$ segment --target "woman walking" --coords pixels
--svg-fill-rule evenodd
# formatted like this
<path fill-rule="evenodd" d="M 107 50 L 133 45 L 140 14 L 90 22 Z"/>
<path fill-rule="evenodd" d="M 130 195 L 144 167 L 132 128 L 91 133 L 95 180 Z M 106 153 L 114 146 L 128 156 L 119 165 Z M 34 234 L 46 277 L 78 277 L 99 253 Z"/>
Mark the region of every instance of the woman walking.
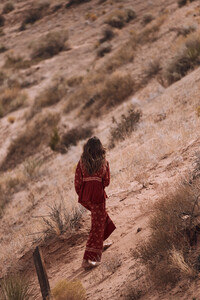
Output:
<path fill-rule="evenodd" d="M 82 265 L 84 269 L 95 267 L 100 263 L 103 249 L 107 248 L 112 244 L 103 245 L 103 241 L 105 241 L 116 228 L 106 211 L 105 203 L 107 196 L 104 189 L 110 182 L 110 175 L 109 164 L 106 160 L 105 156 L 106 152 L 100 141 L 97 137 L 91 137 L 83 147 L 83 152 L 77 166 L 75 174 L 75 189 L 79 197 L 78 200 L 83 206 L 91 212 L 91 228 L 84 255 Z"/>

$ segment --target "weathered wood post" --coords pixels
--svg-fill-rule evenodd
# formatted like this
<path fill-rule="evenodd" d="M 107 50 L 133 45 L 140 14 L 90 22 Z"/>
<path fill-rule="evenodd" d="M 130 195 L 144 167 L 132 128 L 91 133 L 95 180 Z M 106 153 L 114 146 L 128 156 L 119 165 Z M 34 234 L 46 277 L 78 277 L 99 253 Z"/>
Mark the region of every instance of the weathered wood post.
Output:
<path fill-rule="evenodd" d="M 51 295 L 49 282 L 48 279 L 46 270 L 42 254 L 38 246 L 36 248 L 33 254 L 34 262 L 39 282 L 43 300 L 49 300 Z"/>

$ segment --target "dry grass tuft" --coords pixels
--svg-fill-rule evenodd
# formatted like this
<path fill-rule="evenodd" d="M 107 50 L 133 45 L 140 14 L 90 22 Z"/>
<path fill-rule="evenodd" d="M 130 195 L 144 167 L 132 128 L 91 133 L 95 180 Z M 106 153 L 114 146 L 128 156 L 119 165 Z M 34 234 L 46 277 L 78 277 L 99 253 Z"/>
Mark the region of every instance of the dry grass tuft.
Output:
<path fill-rule="evenodd" d="M 103 42 L 109 41 L 113 39 L 115 35 L 111 28 L 109 27 L 107 27 L 103 29 L 102 36 L 99 40 L 100 43 L 105 43 Z"/>
<path fill-rule="evenodd" d="M 175 54 L 175 55 L 166 65 L 166 67 L 164 71 L 164 77 L 169 85 L 179 80 L 186 75 L 189 71 L 194 69 L 196 66 L 200 65 L 200 40 L 199 33 L 196 33 L 189 35 L 183 42 Z"/>
<path fill-rule="evenodd" d="M 92 1 L 90 0 L 69 0 L 69 1 L 66 5 L 65 7 L 68 8 L 74 5 L 78 5 L 81 4 Z"/>
<path fill-rule="evenodd" d="M 154 77 L 161 71 L 160 61 L 159 59 L 155 59 L 151 61 L 150 61 L 144 71 L 145 75 L 145 79 L 148 80 Z"/>
<path fill-rule="evenodd" d="M 24 30 L 26 29 L 26 25 L 30 24 L 34 24 L 37 21 L 44 17 L 44 16 L 48 10 L 48 9 L 50 5 L 49 1 L 40 1 L 40 2 L 34 5 L 28 10 L 26 11 L 24 19 L 20 27 L 20 30 Z"/>
<path fill-rule="evenodd" d="M 136 18 L 136 14 L 135 13 L 131 8 L 128 8 L 124 10 L 116 10 L 110 14 L 107 18 L 105 22 L 106 23 L 113 27 L 121 29 L 122 28 L 126 25 L 125 24 L 129 22 L 135 18 Z"/>
<path fill-rule="evenodd" d="M 106 54 L 111 52 L 112 48 L 112 45 L 111 44 L 106 42 L 106 43 L 103 44 L 98 47 L 97 51 L 97 55 L 98 57 L 102 57 L 106 55 Z"/>
<path fill-rule="evenodd" d="M 175 188 L 174 190 L 168 191 L 168 193 L 154 205 L 154 214 L 149 221 L 150 235 L 148 240 L 139 244 L 133 253 L 135 258 L 138 258 L 142 264 L 146 267 L 151 274 L 151 278 L 154 283 L 159 286 L 165 286 L 168 284 L 174 285 L 180 278 L 196 277 L 197 271 L 195 268 L 196 259 L 190 257 L 190 252 L 191 246 L 196 240 L 195 232 L 198 221 L 196 217 L 200 214 L 198 202 L 200 195 L 200 191 L 199 186 L 200 180 L 196 179 L 190 183 L 184 182 Z"/>
<path fill-rule="evenodd" d="M 33 118 L 27 125 L 25 130 L 12 142 L 10 146 L 6 157 L 0 169 L 4 171 L 15 167 L 19 164 L 23 162 L 25 159 L 38 152 L 40 148 L 49 143 L 50 137 L 52 130 L 57 124 L 59 120 L 59 115 L 57 114 L 45 113 L 47 114 L 40 113 Z"/>
<path fill-rule="evenodd" d="M 123 140 L 130 136 L 131 133 L 135 130 L 136 130 L 138 123 L 139 122 L 142 115 L 141 111 L 137 110 L 133 107 L 131 107 L 126 115 L 121 115 L 121 119 L 119 123 L 114 119 L 113 122 L 115 123 L 115 127 L 113 127 L 110 129 L 109 148 L 111 148 L 115 147 L 115 143 Z"/>
<path fill-rule="evenodd" d="M 92 136 L 94 127 L 90 126 L 84 127 L 78 126 L 80 127 L 76 127 L 70 130 L 62 136 L 61 141 L 61 145 L 64 145 L 67 150 L 70 146 L 76 146 L 79 141 L 84 140 Z"/>
<path fill-rule="evenodd" d="M 7 14 L 12 11 L 15 9 L 13 8 L 15 8 L 13 3 L 12 2 L 8 2 L 4 4 L 2 12 L 3 14 Z"/>
<path fill-rule="evenodd" d="M 11 275 L 4 278 L 1 282 L 1 287 L 3 299 L 10 300 L 26 300 L 30 299 L 31 293 L 31 289 L 30 284 L 27 278 L 21 276 L 17 274 L 15 275 Z"/>
<path fill-rule="evenodd" d="M 53 205 L 55 206 L 50 207 L 50 211 L 48 217 L 43 217 L 42 219 L 45 227 L 43 233 L 45 237 L 53 236 L 56 235 L 58 236 L 68 231 L 74 230 L 80 226 L 80 222 L 82 215 L 83 212 L 80 207 L 75 207 L 70 211 L 65 207 L 64 202 L 65 201 L 63 201 L 58 204 Z"/>
<path fill-rule="evenodd" d="M 55 299 L 56 300 L 64 300 L 68 299 L 73 300 L 86 300 L 86 292 L 80 281 L 76 280 L 76 281 L 69 282 L 65 280 L 61 280 L 63 281 L 58 282 L 56 286 L 53 288 L 52 293 Z"/>
<path fill-rule="evenodd" d="M 144 25 L 144 26 L 148 24 L 149 23 L 154 20 L 154 16 L 152 14 L 148 13 L 149 14 L 145 14 L 142 19 L 142 25 Z"/>
<path fill-rule="evenodd" d="M 45 59 L 50 58 L 62 51 L 64 50 L 68 50 L 69 46 L 65 43 L 68 39 L 68 31 L 66 30 L 62 30 L 60 31 L 54 31 L 50 32 L 45 36 L 41 37 L 38 41 L 34 43 L 32 53 L 32 58 L 35 59 Z"/>
<path fill-rule="evenodd" d="M 27 60 L 24 60 L 23 57 L 14 55 L 14 54 L 15 53 L 11 52 L 6 55 L 6 60 L 4 66 L 6 68 L 23 69 L 29 68 L 31 65 L 32 64 L 31 61 Z"/>
<path fill-rule="evenodd" d="M 4 16 L 0 14 L 0 27 L 3 27 L 5 24 L 5 17 Z"/>
<path fill-rule="evenodd" d="M 15 88 L 7 88 L 3 91 L 2 92 L 0 96 L 1 117 L 5 116 L 7 114 L 20 108 L 25 106 L 26 102 L 28 97 L 26 93 L 22 92 L 17 88 L 13 87 Z"/>

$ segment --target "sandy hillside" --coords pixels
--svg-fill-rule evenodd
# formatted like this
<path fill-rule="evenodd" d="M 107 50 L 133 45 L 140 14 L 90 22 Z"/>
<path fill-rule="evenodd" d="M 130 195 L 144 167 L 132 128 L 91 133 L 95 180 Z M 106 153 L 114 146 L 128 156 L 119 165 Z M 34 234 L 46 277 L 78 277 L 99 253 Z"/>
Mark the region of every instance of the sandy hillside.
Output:
<path fill-rule="evenodd" d="M 60 280 L 80 280 L 87 294 L 87 299 L 167 299 L 199 299 L 199 276 L 181 276 L 175 285 L 168 284 L 163 288 L 151 281 L 151 273 L 134 257 L 133 252 L 137 245 L 148 240 L 150 234 L 149 219 L 154 213 L 154 204 L 183 181 L 189 181 L 194 171 L 199 153 L 200 96 L 200 42 L 198 38 L 200 19 L 200 1 L 192 1 L 180 7 L 177 1 L 167 0 L 143 1 L 139 0 L 105 1 L 94 0 L 66 7 L 67 1 L 58 0 L 36 1 L 17 0 L 10 12 L 3 12 L 7 0 L 0 3 L 3 19 L 0 31 L 0 178 L 0 279 L 17 272 L 29 278 L 33 289 L 30 299 L 42 299 L 33 263 L 32 254 L 36 246 L 40 246 L 43 252 L 50 284 L 53 289 Z M 92 135 L 97 135 L 106 147 L 111 171 L 111 183 L 108 189 L 107 209 L 117 228 L 111 237 L 113 244 L 103 255 L 101 266 L 86 273 L 80 266 L 90 226 L 90 214 L 78 206 L 74 186 L 74 171 L 81 154 L 84 142 Z M 180 62 L 179 69 L 169 69 L 175 58 L 183 54 L 190 40 L 194 40 L 197 46 Z M 63 227 L 57 222 L 49 224 L 53 219 L 52 214 L 56 209 L 63 223 Z M 118 125 L 126 115 L 124 130 Z M 192 255 L 196 257 L 199 249 L 198 242 Z M 139 120 L 133 125 L 136 112 L 140 114 Z M 115 25 L 106 24 L 114 17 Z M 120 130 L 110 135 L 117 126 Z M 181 69 L 180 64 L 189 64 Z M 44 46 L 47 40 L 48 48 Z"/>

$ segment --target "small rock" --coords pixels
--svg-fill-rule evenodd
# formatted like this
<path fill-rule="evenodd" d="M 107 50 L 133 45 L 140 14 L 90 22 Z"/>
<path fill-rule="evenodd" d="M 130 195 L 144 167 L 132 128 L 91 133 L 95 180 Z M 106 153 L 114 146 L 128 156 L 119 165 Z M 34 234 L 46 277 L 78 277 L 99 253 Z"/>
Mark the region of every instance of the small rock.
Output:
<path fill-rule="evenodd" d="M 139 227 L 140 228 L 138 228 L 136 233 L 138 233 L 143 229 Z"/>

